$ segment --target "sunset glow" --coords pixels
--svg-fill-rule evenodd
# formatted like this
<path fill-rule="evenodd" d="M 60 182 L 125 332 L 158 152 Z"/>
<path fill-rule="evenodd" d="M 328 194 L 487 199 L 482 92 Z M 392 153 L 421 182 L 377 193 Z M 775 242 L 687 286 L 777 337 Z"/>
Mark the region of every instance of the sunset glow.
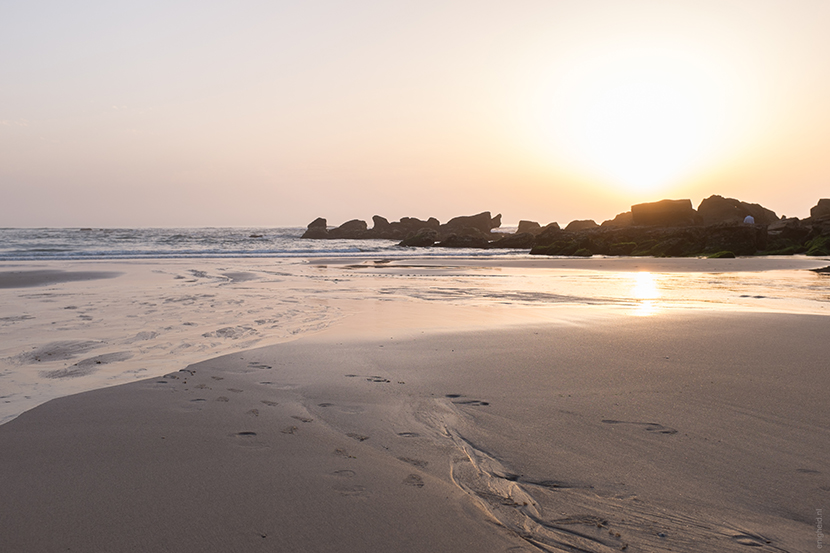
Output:
<path fill-rule="evenodd" d="M 830 4 L 816 0 L 792 3 L 607 1 L 477 2 L 473 11 L 466 2 L 396 4 L 325 2 L 317 7 L 267 3 L 248 8 L 177 0 L 166 6 L 92 3 L 82 8 L 56 3 L 48 11 L 9 2 L 0 6 L 0 187 L 4 195 L 0 218 L 8 226 L 304 225 L 321 215 L 335 222 L 381 214 L 393 220 L 404 216 L 448 218 L 488 210 L 503 213 L 506 222 L 528 219 L 543 222 L 611 218 L 637 202 L 688 197 L 695 205 L 713 193 L 759 203 L 777 212 L 804 217 L 829 186 L 830 70 Z"/>

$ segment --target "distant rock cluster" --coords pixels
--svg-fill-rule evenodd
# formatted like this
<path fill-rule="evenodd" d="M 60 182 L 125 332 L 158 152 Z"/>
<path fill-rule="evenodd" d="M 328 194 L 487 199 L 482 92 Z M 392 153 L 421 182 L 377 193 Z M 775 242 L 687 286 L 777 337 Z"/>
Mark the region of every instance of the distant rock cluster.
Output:
<path fill-rule="evenodd" d="M 494 232 L 501 224 L 501 215 L 491 216 L 490 211 L 471 216 L 456 217 L 443 224 L 434 218 L 424 220 L 408 217 L 394 223 L 376 215 L 371 229 L 363 220 L 352 220 L 330 230 L 325 219 L 319 218 L 309 224 L 302 238 L 315 239 L 397 239 L 402 247 L 494 248 L 527 249 L 531 254 L 565 256 L 620 255 L 675 257 L 703 256 L 726 257 L 753 255 L 830 255 L 830 199 L 820 199 L 808 219 L 780 218 L 772 211 L 760 205 L 714 195 L 703 200 L 695 211 L 690 200 L 669 200 L 633 205 L 630 210 L 600 224 L 592 220 L 573 220 L 563 230 L 556 221 L 543 226 L 536 222 L 521 220 L 515 233 Z"/>

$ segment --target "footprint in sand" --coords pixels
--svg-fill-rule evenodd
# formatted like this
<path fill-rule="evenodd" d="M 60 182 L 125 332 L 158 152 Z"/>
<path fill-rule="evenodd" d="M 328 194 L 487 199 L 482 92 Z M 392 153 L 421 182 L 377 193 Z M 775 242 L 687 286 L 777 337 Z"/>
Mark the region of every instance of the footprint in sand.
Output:
<path fill-rule="evenodd" d="M 679 432 L 675 429 L 655 423 L 646 422 L 624 421 L 609 419 L 601 420 L 602 423 L 609 424 L 624 424 L 640 426 L 644 427 L 644 431 L 661 434 L 675 434 Z"/>
<path fill-rule="evenodd" d="M 419 434 L 415 432 L 400 432 L 397 434 L 399 437 L 408 438 L 413 438 L 420 437 L 420 434 Z"/>
<path fill-rule="evenodd" d="M 404 484 L 410 486 L 421 488 L 425 485 L 422 477 L 416 474 L 409 474 L 403 481 Z"/>
<path fill-rule="evenodd" d="M 242 389 L 230 388 L 227 389 L 227 390 L 234 393 L 242 393 L 243 391 Z"/>
<path fill-rule="evenodd" d="M 340 469 L 342 470 L 337 470 L 332 473 L 335 476 L 343 478 L 350 478 L 355 476 L 356 472 L 352 470 L 346 469 Z"/>
<path fill-rule="evenodd" d="M 237 445 L 239 445 L 247 448 L 262 449 L 267 449 L 269 446 L 258 440 L 256 432 L 250 431 L 241 431 L 231 435 L 231 437 L 235 438 Z"/>
<path fill-rule="evenodd" d="M 261 404 L 262 403 L 269 406 L 275 406 L 279 405 L 278 402 L 267 400 L 261 400 Z"/>
<path fill-rule="evenodd" d="M 424 468 L 428 465 L 427 461 L 420 460 L 407 457 L 398 457 L 398 461 L 399 460 L 412 465 L 420 468 Z"/>
<path fill-rule="evenodd" d="M 480 400 L 462 399 L 464 396 L 460 394 L 451 393 L 453 394 L 446 394 L 445 397 L 452 399 L 452 403 L 459 405 L 482 406 L 488 406 L 490 402 Z"/>
<path fill-rule="evenodd" d="M 371 376 L 366 378 L 367 381 L 375 383 L 387 383 L 391 382 L 390 380 L 380 376 Z"/>
<path fill-rule="evenodd" d="M 294 434 L 298 431 L 298 427 L 294 426 L 290 426 L 282 429 L 280 432 L 286 434 Z"/>
<path fill-rule="evenodd" d="M 367 497 L 368 495 L 364 486 L 335 486 L 331 489 L 343 496 L 360 497 Z"/>
<path fill-rule="evenodd" d="M 347 433 L 346 435 L 349 437 L 361 442 L 369 439 L 369 437 L 356 433 Z"/>
<path fill-rule="evenodd" d="M 291 418 L 298 420 L 304 423 L 308 423 L 313 422 L 314 419 L 304 417 L 300 416 L 292 416 Z"/>
<path fill-rule="evenodd" d="M 356 457 L 351 455 L 344 449 L 340 448 L 336 448 L 333 453 L 333 455 L 340 457 L 352 459 L 355 459 Z"/>
<path fill-rule="evenodd" d="M 255 416 L 259 416 L 259 410 L 257 409 L 252 409 L 248 411 L 245 413 L 251 415 Z"/>
<path fill-rule="evenodd" d="M 229 402 L 229 398 L 225 396 L 220 396 L 216 398 L 216 401 L 223 402 Z"/>

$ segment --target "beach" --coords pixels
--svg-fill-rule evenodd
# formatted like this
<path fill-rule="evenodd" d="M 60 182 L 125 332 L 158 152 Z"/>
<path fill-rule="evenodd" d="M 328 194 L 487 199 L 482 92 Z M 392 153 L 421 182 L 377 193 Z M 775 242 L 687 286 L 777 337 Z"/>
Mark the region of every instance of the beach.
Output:
<path fill-rule="evenodd" d="M 392 259 L 354 258 L 32 262 L 1 265 L 3 421 L 0 430 L 0 535 L 8 551 L 691 551 L 812 551 L 817 547 L 816 512 L 829 504 L 830 408 L 827 401 L 830 280 L 807 269 L 825 266 L 828 260 L 800 258 L 678 259 Z"/>

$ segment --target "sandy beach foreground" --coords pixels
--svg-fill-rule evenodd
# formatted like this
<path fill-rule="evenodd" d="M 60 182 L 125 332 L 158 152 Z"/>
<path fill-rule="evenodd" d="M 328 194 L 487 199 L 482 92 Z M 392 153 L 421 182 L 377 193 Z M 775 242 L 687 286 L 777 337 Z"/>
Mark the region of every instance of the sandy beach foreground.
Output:
<path fill-rule="evenodd" d="M 0 533 L 3 551 L 620 551 L 810 551 L 816 549 L 816 510 L 830 505 L 830 404 L 827 400 L 830 318 L 819 316 L 757 313 L 683 312 L 651 317 L 621 317 L 508 327 L 476 332 L 390 329 L 368 337 L 328 331 L 294 341 L 216 358 L 161 377 L 52 400 L 0 427 Z"/>

